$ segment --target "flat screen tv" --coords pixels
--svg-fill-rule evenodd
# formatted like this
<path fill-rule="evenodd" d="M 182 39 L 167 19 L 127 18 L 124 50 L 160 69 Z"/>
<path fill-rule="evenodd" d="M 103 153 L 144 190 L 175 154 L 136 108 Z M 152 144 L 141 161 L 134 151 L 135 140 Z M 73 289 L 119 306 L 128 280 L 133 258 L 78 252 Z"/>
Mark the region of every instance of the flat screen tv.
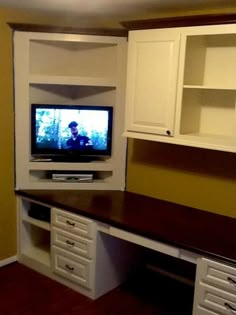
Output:
<path fill-rule="evenodd" d="M 83 160 L 88 161 L 92 158 L 100 158 L 111 155 L 112 139 L 112 122 L 113 108 L 106 106 L 94 106 L 72 105 L 31 104 L 31 153 L 33 158 L 48 158 L 57 161 L 66 160 L 78 161 Z"/>

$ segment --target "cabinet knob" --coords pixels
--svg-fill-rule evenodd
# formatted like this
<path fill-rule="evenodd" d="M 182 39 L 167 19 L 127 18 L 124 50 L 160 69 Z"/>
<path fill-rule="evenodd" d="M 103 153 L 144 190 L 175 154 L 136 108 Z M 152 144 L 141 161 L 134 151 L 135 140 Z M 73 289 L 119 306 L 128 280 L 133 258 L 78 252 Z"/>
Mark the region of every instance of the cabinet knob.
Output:
<path fill-rule="evenodd" d="M 167 130 L 166 133 L 169 137 L 171 134 L 170 130 Z"/>

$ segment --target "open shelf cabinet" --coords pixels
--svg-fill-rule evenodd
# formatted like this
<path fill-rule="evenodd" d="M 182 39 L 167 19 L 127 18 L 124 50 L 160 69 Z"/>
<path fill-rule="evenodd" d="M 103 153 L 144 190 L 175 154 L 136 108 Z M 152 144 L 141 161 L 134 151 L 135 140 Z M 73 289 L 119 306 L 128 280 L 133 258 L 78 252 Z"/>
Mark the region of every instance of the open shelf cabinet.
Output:
<path fill-rule="evenodd" d="M 177 105 L 176 130 L 176 139 L 185 143 L 202 147 L 236 152 L 236 82 L 235 78 L 236 64 L 235 60 L 236 46 L 236 30 L 234 25 L 231 29 L 227 26 L 204 27 L 192 28 L 183 30 L 181 50 Z"/>
<path fill-rule="evenodd" d="M 51 264 L 50 261 L 51 260 L 50 253 L 50 229 L 51 231 L 50 223 L 42 220 L 36 219 L 32 217 L 28 214 L 32 206 L 37 207 L 37 205 L 29 200 L 25 199 L 18 199 L 18 206 L 19 210 L 18 215 L 19 228 L 18 247 L 18 254 L 20 259 L 31 261 L 32 264 L 36 263 L 42 265 L 44 268 L 49 269 Z M 40 205 L 40 207 L 48 207 Z"/>
<path fill-rule="evenodd" d="M 124 88 L 126 64 L 126 37 L 64 34 L 15 31 L 14 36 L 14 62 L 15 84 L 15 113 L 16 177 L 16 189 L 112 189 L 125 190 L 126 139 L 122 137 L 124 108 Z M 32 161 L 31 148 L 31 104 L 44 104 L 51 105 L 55 104 L 70 105 L 109 106 L 113 108 L 112 145 L 112 154 L 108 157 L 104 157 L 99 161 L 92 161 L 88 163 L 72 162 L 59 163 L 53 161 L 49 163 Z M 56 172 L 68 172 L 74 171 L 76 175 L 82 172 L 95 173 L 94 181 L 89 184 L 66 182 L 61 183 L 53 181 L 49 174 Z"/>

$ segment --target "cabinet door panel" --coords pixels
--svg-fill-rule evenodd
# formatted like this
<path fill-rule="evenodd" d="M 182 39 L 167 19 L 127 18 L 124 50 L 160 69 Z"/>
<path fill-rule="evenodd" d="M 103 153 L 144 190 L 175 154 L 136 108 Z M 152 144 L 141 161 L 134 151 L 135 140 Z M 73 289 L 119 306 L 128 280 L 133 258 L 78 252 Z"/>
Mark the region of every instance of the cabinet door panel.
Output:
<path fill-rule="evenodd" d="M 126 127 L 127 131 L 133 131 L 152 134 L 173 135 L 174 115 L 175 109 L 178 63 L 180 35 L 178 31 L 156 30 L 145 30 L 143 31 L 136 31 L 130 32 L 129 41 L 128 69 L 126 107 Z"/>

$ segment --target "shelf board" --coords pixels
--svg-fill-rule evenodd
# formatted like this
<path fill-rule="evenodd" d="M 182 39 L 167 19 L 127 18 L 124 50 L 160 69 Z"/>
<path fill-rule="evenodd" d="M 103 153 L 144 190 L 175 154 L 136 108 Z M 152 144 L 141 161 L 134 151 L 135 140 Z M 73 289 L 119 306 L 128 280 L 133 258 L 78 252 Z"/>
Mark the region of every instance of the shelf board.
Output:
<path fill-rule="evenodd" d="M 30 217 L 26 215 L 23 215 L 22 217 L 22 221 L 25 222 L 26 222 L 33 225 L 43 229 L 49 231 L 51 230 L 50 225 L 50 223 L 35 219 Z"/>
<path fill-rule="evenodd" d="M 184 85 L 183 88 L 186 89 L 204 89 L 221 90 L 235 90 L 236 92 L 236 87 L 219 86 L 207 85 Z"/>
<path fill-rule="evenodd" d="M 114 167 L 113 163 L 109 161 L 109 162 L 100 161 L 95 162 L 81 163 L 69 163 L 49 162 L 38 162 L 30 161 L 28 164 L 28 169 L 31 170 L 46 170 L 51 171 L 56 170 L 61 171 L 59 170 L 67 171 L 71 171 L 76 170 L 77 172 L 82 171 L 113 171 Z"/>
<path fill-rule="evenodd" d="M 196 138 L 202 139 L 204 141 L 212 141 L 215 143 L 217 143 L 225 145 L 232 145 L 232 136 L 227 136 L 216 134 L 198 133 L 181 133 L 180 136 Z"/>
<path fill-rule="evenodd" d="M 22 251 L 22 255 L 23 255 L 36 261 L 48 267 L 50 267 L 50 249 L 49 245 L 42 244 L 38 244 L 40 245 L 29 247 L 27 248 Z"/>
<path fill-rule="evenodd" d="M 30 75 L 29 78 L 29 83 L 31 84 L 52 85 L 58 85 L 79 86 L 91 86 L 112 87 L 116 87 L 117 84 L 115 79 L 114 78 L 106 77 L 90 77 L 68 76 L 63 76 L 57 75 L 59 76 L 47 75 Z"/>

